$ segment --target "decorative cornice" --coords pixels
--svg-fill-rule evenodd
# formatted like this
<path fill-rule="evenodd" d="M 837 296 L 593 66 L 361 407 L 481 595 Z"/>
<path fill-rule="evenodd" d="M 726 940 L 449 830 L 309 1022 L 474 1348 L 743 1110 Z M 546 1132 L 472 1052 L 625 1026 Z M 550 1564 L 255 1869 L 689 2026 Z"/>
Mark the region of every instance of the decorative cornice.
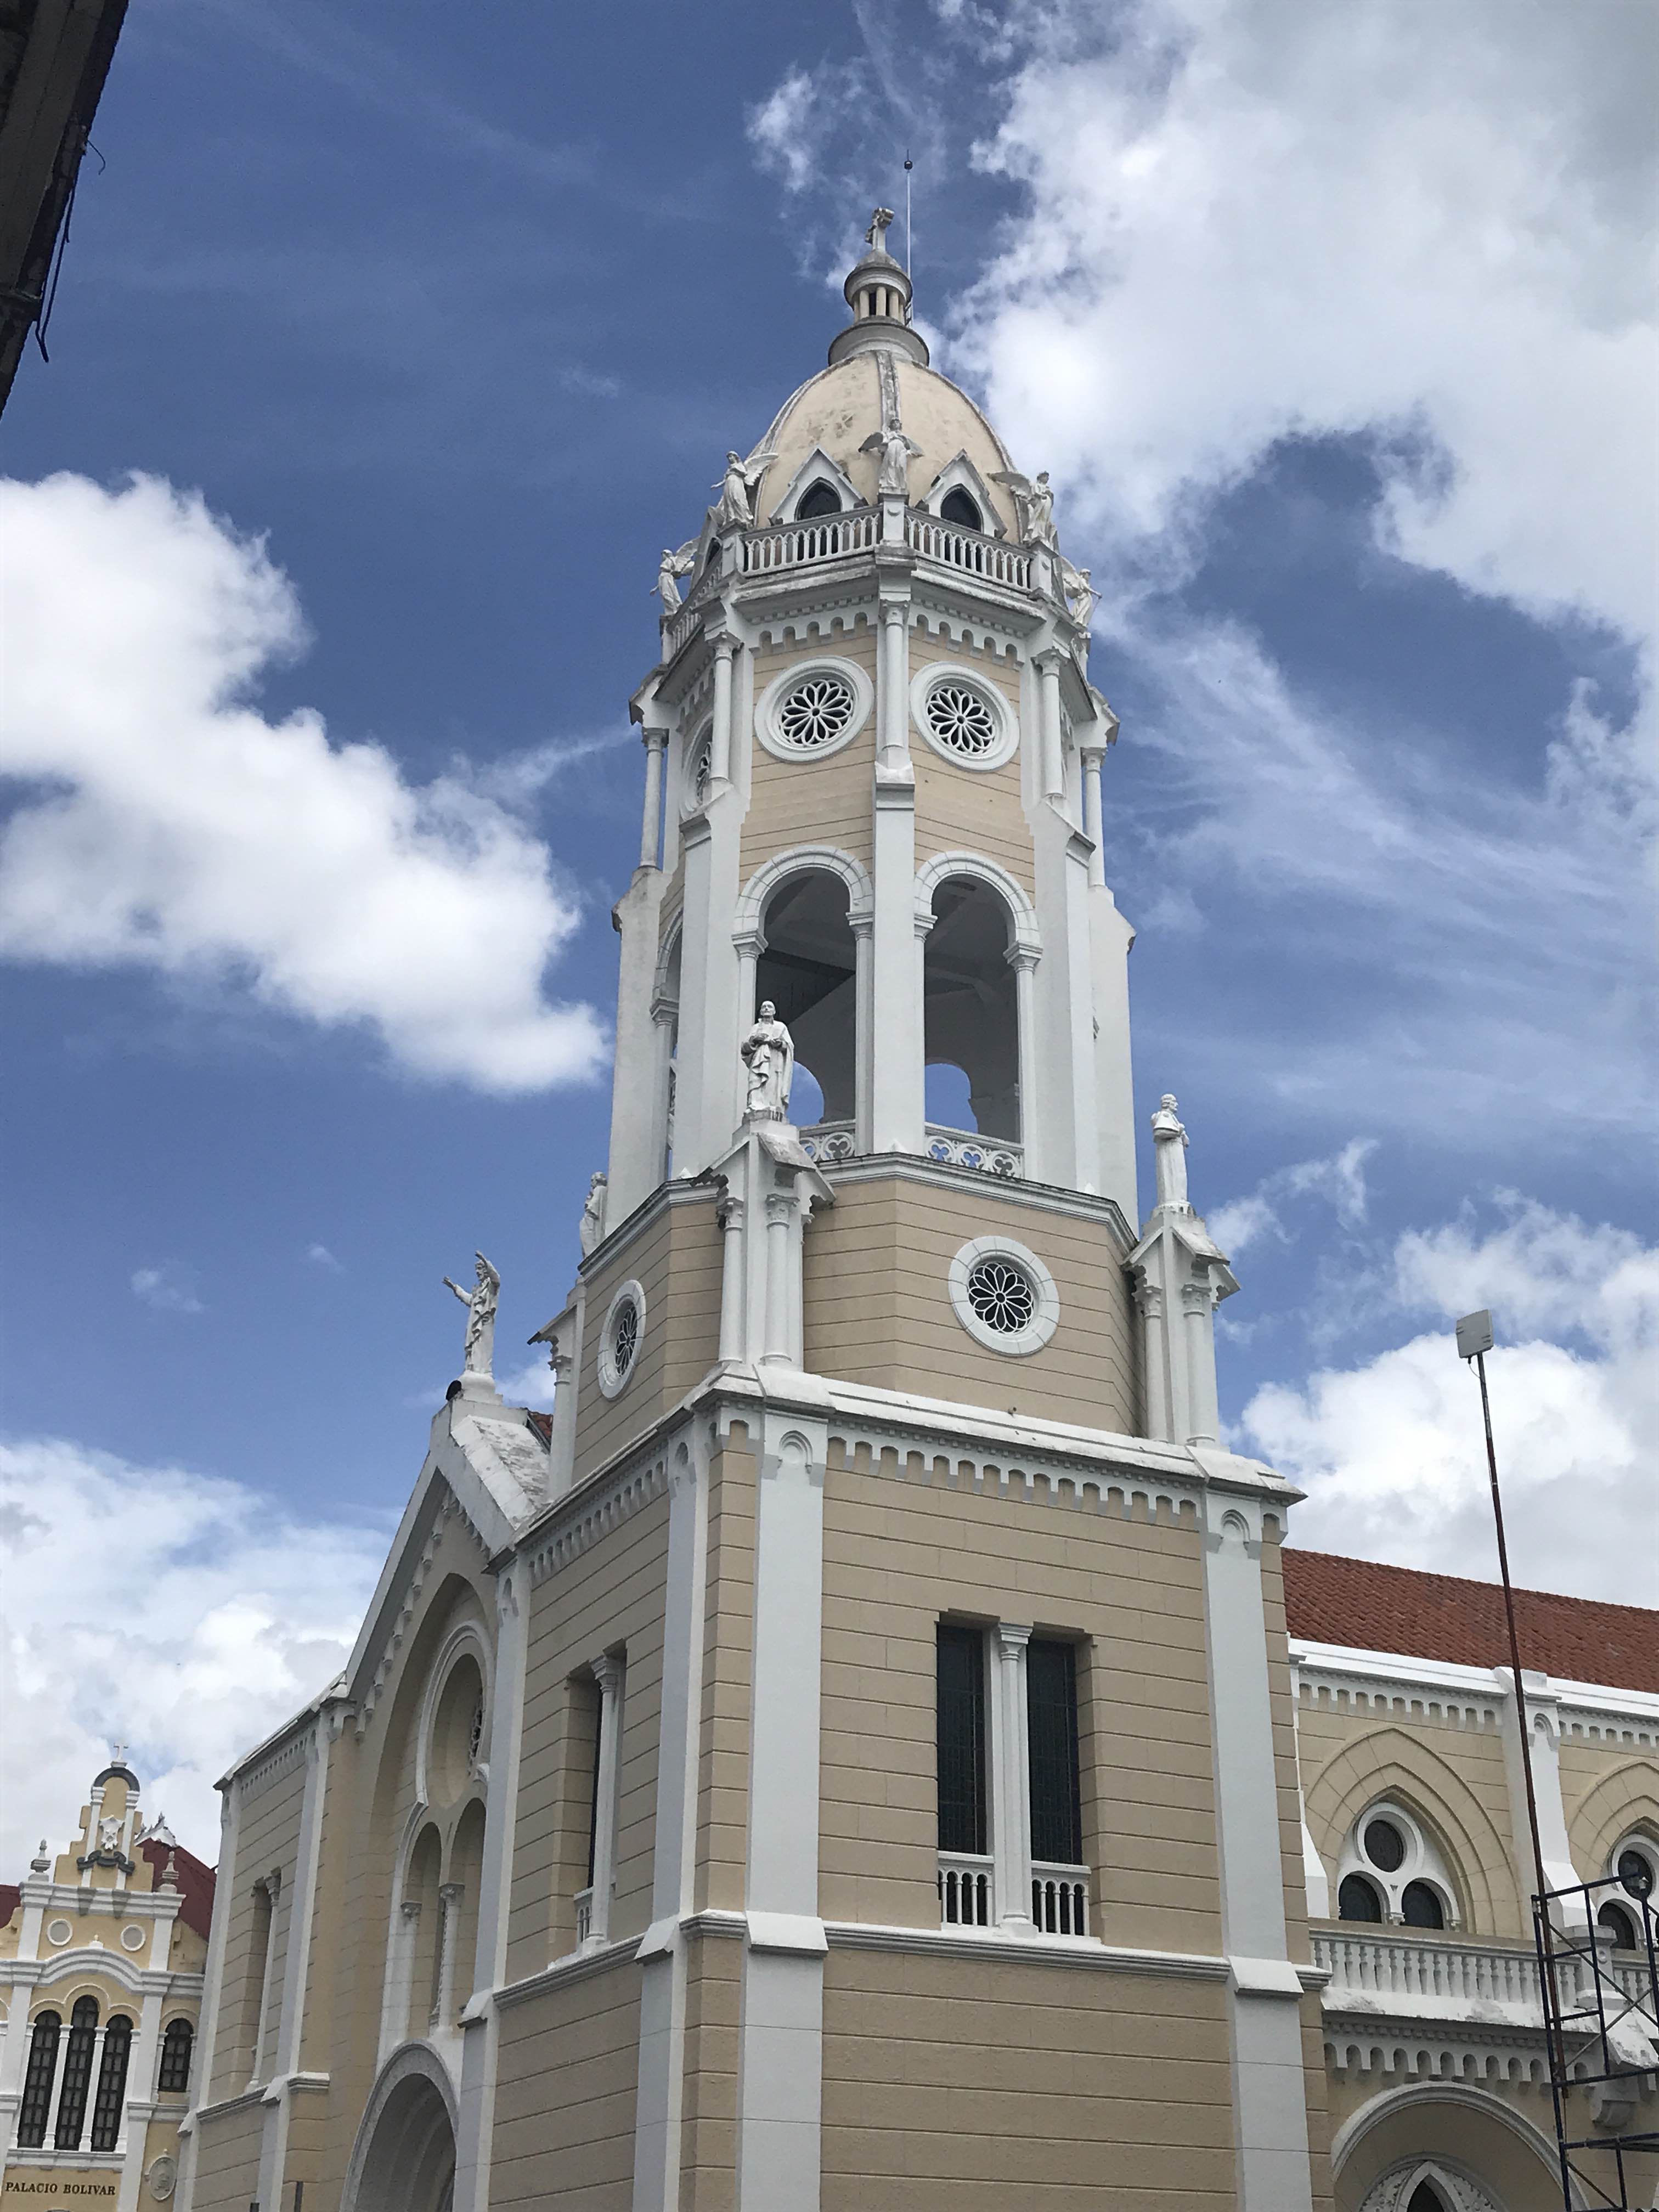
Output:
<path fill-rule="evenodd" d="M 835 1186 L 891 1177 L 958 1191 L 969 1188 L 983 1198 L 990 1190 L 1000 1199 L 1015 1201 L 1022 1207 L 1067 1216 L 1105 1229 L 1120 1244 L 1122 1259 L 1135 1243 L 1134 1235 L 1115 1200 L 1097 1194 L 1021 1179 L 1016 1182 L 989 1182 L 982 1171 L 933 1161 L 921 1154 L 892 1152 L 860 1155 L 826 1170 Z"/>
<path fill-rule="evenodd" d="M 830 1948 L 881 1951 L 942 1958 L 1036 1964 L 1056 1968 L 1154 1975 L 1225 1983 L 1231 1972 L 1225 1958 L 1113 1946 L 1083 1937 L 1017 1937 L 990 1929 L 930 1929 L 826 1920 L 825 1933 Z"/>
<path fill-rule="evenodd" d="M 547 1531 L 524 1552 L 532 1587 L 540 1585 L 583 1554 L 605 1534 L 632 1517 L 656 1498 L 668 1494 L 669 1475 L 666 1449 L 660 1447 L 627 1462 L 620 1468 L 589 1477 L 556 1504 Z"/>
<path fill-rule="evenodd" d="M 494 2006 L 503 2010 L 533 2000 L 538 1996 L 601 1975 L 635 1960 L 641 1939 L 635 1936 L 589 1952 L 574 1953 L 556 1960 L 535 1974 L 496 1990 L 493 1994 Z"/>

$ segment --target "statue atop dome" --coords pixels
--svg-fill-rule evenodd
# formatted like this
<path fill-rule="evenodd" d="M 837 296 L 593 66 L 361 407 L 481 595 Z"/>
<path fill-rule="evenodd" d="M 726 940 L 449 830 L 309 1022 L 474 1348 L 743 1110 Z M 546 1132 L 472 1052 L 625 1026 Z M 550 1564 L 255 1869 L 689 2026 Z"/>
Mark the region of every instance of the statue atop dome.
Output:
<path fill-rule="evenodd" d="M 873 212 L 871 224 L 865 234 L 866 241 L 871 246 L 874 254 L 885 255 L 887 251 L 885 242 L 886 232 L 895 219 L 894 211 L 883 207 L 878 207 Z"/>
<path fill-rule="evenodd" d="M 750 527 L 754 522 L 753 502 L 755 491 L 768 464 L 776 456 L 770 451 L 757 453 L 745 461 L 736 451 L 728 451 L 723 479 L 714 487 L 721 495 L 714 511 L 714 526 L 717 532 L 733 526 Z"/>

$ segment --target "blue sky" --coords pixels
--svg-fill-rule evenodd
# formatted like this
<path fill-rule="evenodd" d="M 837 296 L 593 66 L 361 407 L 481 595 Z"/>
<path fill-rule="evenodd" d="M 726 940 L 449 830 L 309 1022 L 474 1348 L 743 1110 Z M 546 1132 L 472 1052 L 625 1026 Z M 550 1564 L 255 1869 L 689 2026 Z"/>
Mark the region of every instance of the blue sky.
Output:
<path fill-rule="evenodd" d="M 23 653 L 0 865 L 0 975 L 11 1054 L 8 1449 L 15 1535 L 10 1685 L 40 1720 L 18 1734 L 5 1839 L 64 1828 L 106 1735 L 123 1733 L 206 1849 L 213 1771 L 330 1673 L 422 1455 L 430 1404 L 455 1367 L 459 1315 L 439 1282 L 482 1246 L 502 1271 L 502 1358 L 562 1302 L 587 1175 L 604 1160 L 615 900 L 636 851 L 640 763 L 625 699 L 653 659 L 655 554 L 695 529 L 728 442 L 748 449 L 840 324 L 839 273 L 914 151 L 917 303 L 941 365 L 987 403 L 1023 467 L 1054 471 L 1064 544 L 1103 589 L 1092 672 L 1123 720 L 1107 775 L 1108 872 L 1140 934 L 1132 963 L 1140 1112 L 1174 1089 L 1191 1131 L 1194 1195 L 1232 1246 L 1244 1291 L 1223 1310 L 1224 1409 L 1237 1440 L 1308 1484 L 1304 1540 L 1486 1574 L 1474 1410 L 1448 1342 L 1454 1314 L 1490 1302 L 1506 1350 L 1493 1369 L 1523 1580 L 1638 1601 L 1653 1589 L 1652 720 L 1654 329 L 1643 240 L 1654 165 L 1640 4 L 1301 9 L 1203 0 L 589 10 L 152 1 L 128 20 L 78 200 L 46 364 L 27 356 L 3 426 L 10 589 Z M 79 1583 L 78 1670 L 52 1656 L 40 1622 Z"/>

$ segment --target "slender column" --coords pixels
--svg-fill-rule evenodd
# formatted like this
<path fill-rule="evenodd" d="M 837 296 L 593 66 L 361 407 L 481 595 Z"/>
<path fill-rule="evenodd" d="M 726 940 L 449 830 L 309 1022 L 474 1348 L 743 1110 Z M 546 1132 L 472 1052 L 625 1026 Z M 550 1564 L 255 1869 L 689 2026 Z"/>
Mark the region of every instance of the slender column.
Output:
<path fill-rule="evenodd" d="M 722 1274 L 718 1356 L 722 1364 L 736 1364 L 744 1359 L 746 1346 L 744 1237 L 745 1204 L 742 1197 L 728 1194 L 719 1204 L 717 1211 L 722 1233 Z"/>
<path fill-rule="evenodd" d="M 1091 744 L 1081 750 L 1085 833 L 1094 847 L 1087 866 L 1091 886 L 1103 887 L 1105 883 L 1103 846 L 1102 775 L 1105 747 Z"/>
<path fill-rule="evenodd" d="M 884 599 L 881 605 L 881 627 L 878 642 L 878 725 L 879 764 L 883 773 L 903 772 L 909 763 L 908 653 L 908 599 Z"/>
<path fill-rule="evenodd" d="M 574 1313 L 562 1317 L 549 1348 L 549 1366 L 554 1382 L 554 1402 L 549 1455 L 549 1502 L 565 1493 L 574 1480 L 574 1440 L 577 1405 L 576 1319 Z"/>
<path fill-rule="evenodd" d="M 1181 1294 L 1184 1331 L 1187 1338 L 1188 1419 L 1191 1425 L 1186 1441 L 1189 1443 L 1215 1443 L 1218 1419 L 1212 1321 L 1215 1301 L 1213 1291 L 1206 1280 L 1183 1284 Z"/>
<path fill-rule="evenodd" d="M 599 1688 L 599 1713 L 596 1750 L 597 1774 L 589 1944 L 596 1948 L 608 1942 L 614 1868 L 620 1724 L 625 1664 L 620 1656 L 605 1652 L 594 1659 L 591 1668 Z"/>
<path fill-rule="evenodd" d="M 1030 1929 L 1031 1869 L 1026 1658 L 1031 1627 L 1000 1621 L 994 1632 L 993 1791 L 993 1838 L 998 1917 L 1001 1925 L 1018 1930 Z"/>
<path fill-rule="evenodd" d="M 440 1948 L 436 1995 L 432 2024 L 441 2032 L 453 2025 L 456 1938 L 465 1886 L 450 1881 L 439 1886 L 441 1911 L 439 1934 Z"/>
<path fill-rule="evenodd" d="M 664 764 L 669 732 L 665 728 L 647 726 L 642 733 L 646 754 L 646 777 L 639 866 L 652 868 L 658 865 L 661 820 Z"/>
<path fill-rule="evenodd" d="M 678 1002 L 659 998 L 653 1002 L 651 1012 L 653 1027 L 652 1085 L 653 1142 L 656 1148 L 656 1171 L 659 1181 L 665 1177 L 672 1144 L 671 1099 Z"/>
<path fill-rule="evenodd" d="M 59 2032 L 54 2060 L 53 2075 L 47 2109 L 46 2124 L 41 2148 L 56 2148 L 56 2131 L 64 2072 L 71 2030 L 69 2020 L 65 2014 Z"/>
<path fill-rule="evenodd" d="M 419 1900 L 407 1898 L 400 1901 L 394 1934 L 395 1948 L 391 1963 L 384 2007 L 379 2063 L 383 2063 L 393 2049 L 410 2034 L 415 1963 L 419 1949 L 419 1928 L 422 1909 Z"/>
<path fill-rule="evenodd" d="M 711 785 L 730 780 L 733 659 L 737 640 L 728 632 L 719 632 L 710 637 L 714 650 L 714 690 L 710 778 Z"/>
<path fill-rule="evenodd" d="M 788 1362 L 789 1355 L 789 1224 L 794 1201 L 788 1194 L 774 1192 L 766 1196 L 767 1240 L 765 1339 L 763 1358 L 769 1361 Z"/>
<path fill-rule="evenodd" d="M 756 1019 L 757 969 L 759 957 L 765 949 L 767 940 L 760 930 L 752 930 L 733 939 L 738 962 L 738 1025 L 740 1035 L 745 1033 Z"/>
<path fill-rule="evenodd" d="M 855 1036 L 854 1147 L 860 1156 L 872 1150 L 873 999 L 872 953 L 873 930 L 873 914 L 863 914 L 848 919 L 854 942 L 854 1013 Z"/>
<path fill-rule="evenodd" d="M 1029 948 L 1015 946 L 1005 956 L 1014 971 L 1016 981 L 1018 1073 L 1020 1106 L 1019 1129 L 1027 1176 L 1033 1172 L 1035 1114 L 1036 1097 L 1036 998 L 1034 981 L 1038 955 Z"/>
<path fill-rule="evenodd" d="M 1040 679 L 1042 750 L 1044 795 L 1057 801 L 1064 799 L 1065 786 L 1060 718 L 1060 674 L 1061 656 L 1055 648 L 1038 655 L 1036 661 Z"/>
<path fill-rule="evenodd" d="M 306 1767 L 295 1869 L 283 1956 L 282 1996 L 262 2134 L 259 2176 L 261 2202 L 276 2203 L 283 2191 L 291 2106 L 287 2078 L 298 2069 L 303 2033 L 312 1923 L 319 1861 L 323 1801 L 327 1766 L 327 1722 L 320 1717 L 312 1723 L 305 1747 Z"/>

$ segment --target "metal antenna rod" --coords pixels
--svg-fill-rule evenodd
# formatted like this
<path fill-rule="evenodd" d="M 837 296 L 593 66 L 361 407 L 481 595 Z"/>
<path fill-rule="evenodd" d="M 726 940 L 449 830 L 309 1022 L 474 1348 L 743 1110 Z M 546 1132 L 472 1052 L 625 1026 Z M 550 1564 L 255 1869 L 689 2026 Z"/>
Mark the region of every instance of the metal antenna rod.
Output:
<path fill-rule="evenodd" d="M 1530 1725 L 1524 1692 L 1514 1602 L 1484 1360 L 1494 1341 L 1489 1310 L 1465 1316 L 1455 1326 L 1458 1354 L 1475 1365 L 1479 1382 L 1504 1603 L 1514 1685 L 1527 1809 L 1536 1887 L 1534 1919 L 1540 1958 L 1540 1996 L 1548 2038 L 1554 2008 L 1552 1933 L 1533 1770 Z M 1559 2086 L 1553 2063 L 1551 2067 L 1564 2198 L 1571 2203 Z"/>
<path fill-rule="evenodd" d="M 911 177 L 914 164 L 907 147 L 903 165 L 905 176 L 906 262 L 905 265 L 907 278 L 912 275 Z"/>

